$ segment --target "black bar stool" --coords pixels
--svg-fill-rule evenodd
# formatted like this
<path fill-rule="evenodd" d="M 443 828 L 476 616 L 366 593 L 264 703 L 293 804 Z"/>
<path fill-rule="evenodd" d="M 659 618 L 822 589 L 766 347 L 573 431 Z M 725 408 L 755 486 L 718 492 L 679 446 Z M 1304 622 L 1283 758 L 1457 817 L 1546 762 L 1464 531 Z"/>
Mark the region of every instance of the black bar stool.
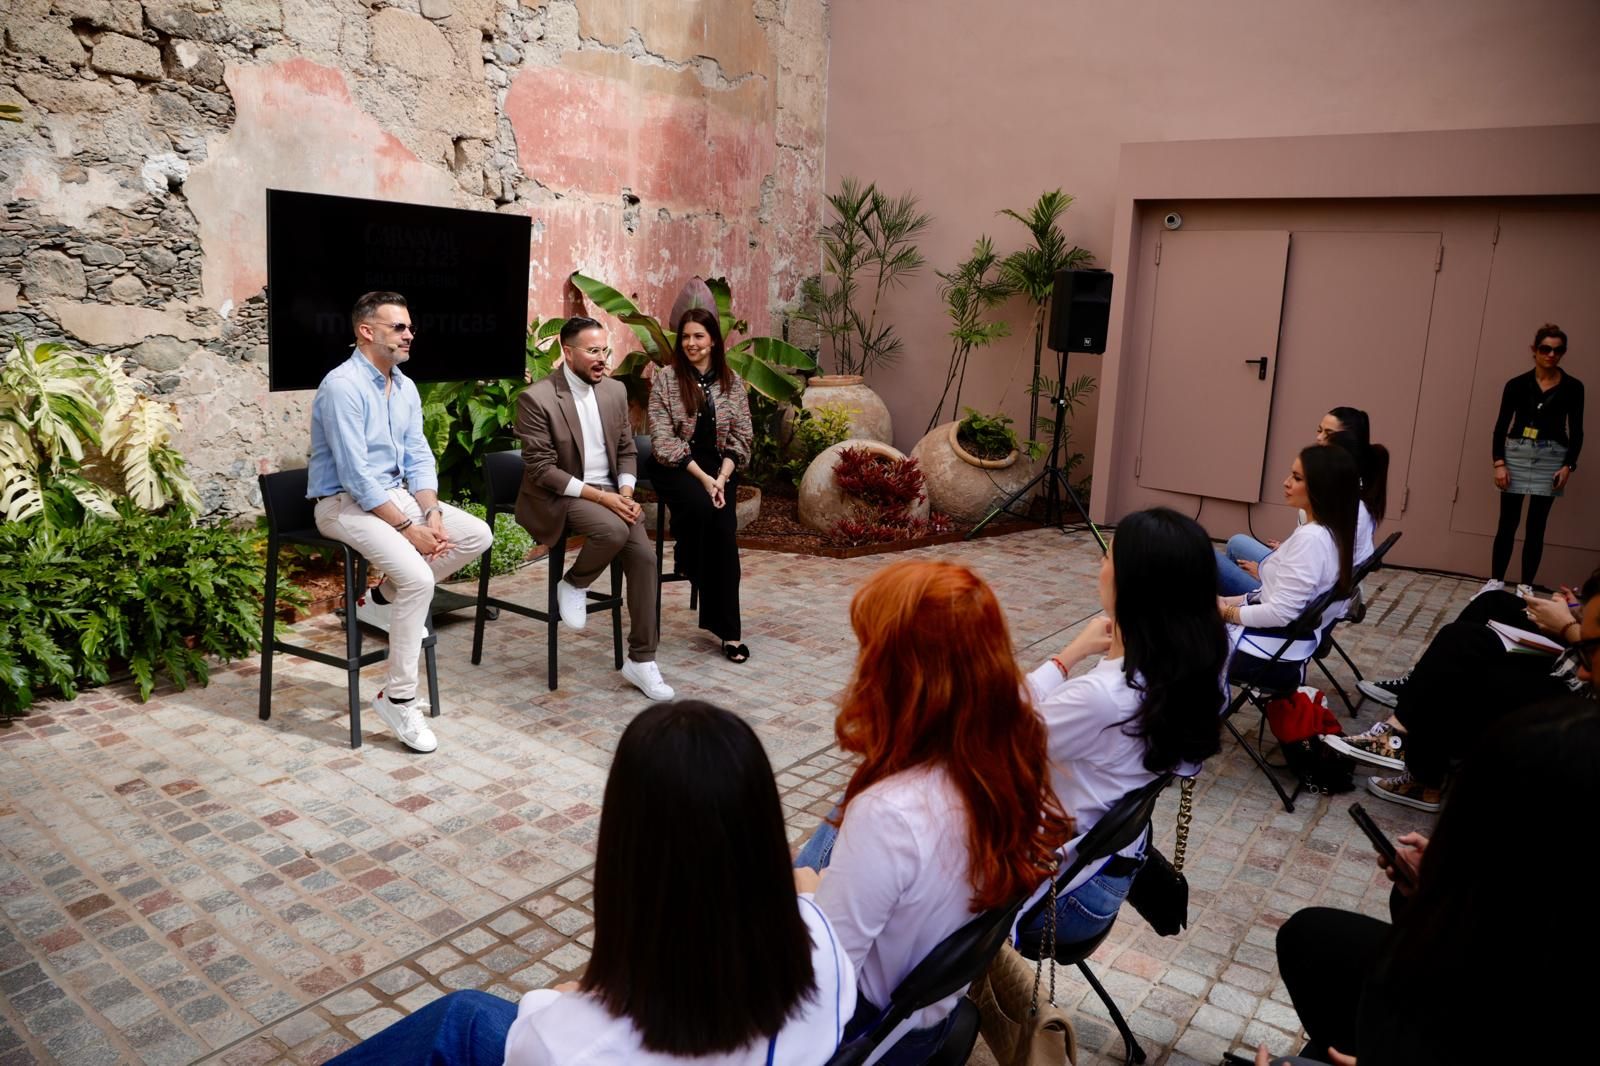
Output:
<path fill-rule="evenodd" d="M 261 643 L 262 656 L 259 692 L 259 719 L 270 719 L 273 657 L 277 651 L 347 670 L 351 748 L 362 746 L 360 669 L 388 658 L 387 646 L 362 653 L 362 636 L 356 614 L 356 602 L 365 593 L 368 561 L 346 543 L 323 536 L 316 527 L 313 502 L 306 498 L 308 471 L 304 468 L 259 475 L 258 481 L 267 522 L 268 535 Z M 344 564 L 346 654 L 342 657 L 277 639 L 275 620 L 279 548 L 287 543 L 340 550 Z M 431 717 L 440 714 L 436 656 L 436 639 L 430 615 L 423 643 Z"/>
<path fill-rule="evenodd" d="M 657 571 L 656 608 L 658 627 L 661 619 L 662 587 L 665 583 L 687 581 L 691 582 L 690 610 L 696 609 L 698 592 L 688 575 L 676 573 L 664 574 L 664 547 L 667 506 L 656 492 L 656 516 L 654 536 Z M 646 488 L 654 491 L 654 487 L 647 475 L 648 465 L 654 453 L 649 434 L 639 434 L 634 436 L 638 456 L 638 483 L 636 488 Z"/>
<path fill-rule="evenodd" d="M 508 600 L 489 596 L 490 568 L 493 544 L 481 556 L 471 661 L 475 666 L 481 663 L 484 627 L 493 609 L 508 611 L 545 623 L 547 630 L 548 685 L 551 691 L 557 689 L 558 671 L 557 626 L 560 620 L 556 589 L 563 572 L 567 538 L 564 533 L 550 548 L 546 607 L 539 610 Z M 513 511 L 524 476 L 524 464 L 519 450 L 491 453 L 485 457 L 485 492 L 486 522 L 494 529 L 497 513 Z M 624 663 L 621 626 L 622 594 L 622 576 L 619 562 L 614 560 L 610 566 L 611 590 L 608 596 L 586 589 L 589 613 L 610 612 L 612 617 L 615 668 L 621 669 Z"/>

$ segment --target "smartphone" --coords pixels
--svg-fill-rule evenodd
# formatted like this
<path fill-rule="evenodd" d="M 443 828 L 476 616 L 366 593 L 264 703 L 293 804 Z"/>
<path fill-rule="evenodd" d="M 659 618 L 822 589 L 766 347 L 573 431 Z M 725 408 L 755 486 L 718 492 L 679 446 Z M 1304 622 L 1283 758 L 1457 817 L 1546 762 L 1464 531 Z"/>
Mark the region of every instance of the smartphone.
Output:
<path fill-rule="evenodd" d="M 1350 815 L 1391 869 L 1395 872 L 1396 880 L 1408 888 L 1415 887 L 1409 867 L 1398 861 L 1396 848 L 1358 801 L 1349 807 Z"/>

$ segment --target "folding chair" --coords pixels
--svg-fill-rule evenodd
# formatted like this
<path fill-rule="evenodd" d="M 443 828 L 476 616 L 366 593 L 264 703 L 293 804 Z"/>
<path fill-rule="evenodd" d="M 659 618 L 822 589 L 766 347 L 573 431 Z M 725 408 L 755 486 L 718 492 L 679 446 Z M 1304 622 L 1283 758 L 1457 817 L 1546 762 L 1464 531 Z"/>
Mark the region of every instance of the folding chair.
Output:
<path fill-rule="evenodd" d="M 657 582 L 656 603 L 658 626 L 661 615 L 662 587 L 665 583 L 691 580 L 688 576 L 674 572 L 670 574 L 664 574 L 664 542 L 667 508 L 665 502 L 656 494 L 656 517 L 654 534 Z M 648 434 L 636 434 L 635 439 L 639 472 L 636 488 L 646 488 L 654 491 L 654 486 L 644 472 L 648 469 L 648 463 L 653 454 L 651 439 Z M 690 606 L 691 610 L 697 607 L 698 590 L 691 581 Z"/>
<path fill-rule="evenodd" d="M 947 997 L 975 981 L 986 971 L 1006 939 L 1025 898 L 981 914 L 945 938 L 900 982 L 871 1030 L 840 1046 L 826 1066 L 860 1066 L 910 1015 Z M 979 1034 L 977 1009 L 969 997 L 962 996 L 955 1008 L 956 1017 L 939 1049 L 925 1061 L 928 1066 L 955 1066 L 967 1062 Z"/>
<path fill-rule="evenodd" d="M 368 566 L 366 559 L 344 542 L 324 536 L 316 526 L 313 502 L 307 498 L 308 470 L 301 468 L 260 475 L 258 479 L 268 530 L 261 644 L 262 653 L 259 689 L 259 719 L 271 719 L 273 654 L 281 652 L 346 670 L 352 749 L 362 745 L 361 726 L 360 669 L 388 658 L 387 646 L 364 652 L 356 609 L 357 601 L 365 594 Z M 341 551 L 344 565 L 346 654 L 340 657 L 306 646 L 292 644 L 276 638 L 276 612 L 279 548 L 288 543 Z M 423 643 L 431 716 L 436 717 L 441 713 L 436 660 L 436 639 L 430 615 Z"/>
<path fill-rule="evenodd" d="M 1176 776 L 1170 772 L 1161 775 L 1145 786 L 1125 794 L 1100 818 L 1079 843 L 1073 861 L 1056 879 L 1058 892 L 1062 892 L 1081 872 L 1092 864 L 1115 855 L 1134 843 L 1150 828 L 1153 810 L 1160 794 Z M 1064 965 L 1076 965 L 1104 1005 L 1125 1042 L 1125 1064 L 1143 1063 L 1146 1056 L 1114 1001 L 1087 964 L 1087 960 L 1108 936 L 1115 920 L 1103 930 L 1085 941 L 1055 944 L 1055 962 Z M 1021 933 L 1018 939 L 1018 952 L 1030 959 L 1038 959 L 1043 951 L 1043 930 Z M 1050 902 L 1048 894 L 1024 915 L 1019 924 L 1028 927 Z"/>
<path fill-rule="evenodd" d="M 542 611 L 508 600 L 489 596 L 490 567 L 493 545 L 487 547 L 481 558 L 471 658 L 472 665 L 480 665 L 485 624 L 494 609 L 512 612 L 546 624 L 548 686 L 553 692 L 558 686 L 558 650 L 557 629 L 560 619 L 556 588 L 563 574 L 567 537 L 564 531 L 555 544 L 549 546 L 546 608 Z M 492 531 L 498 513 L 513 511 L 524 476 L 524 464 L 519 450 L 489 453 L 485 458 L 485 495 L 486 519 Z M 622 603 L 620 563 L 614 560 L 610 567 L 611 589 L 609 596 L 587 590 L 588 613 L 611 612 L 612 618 L 615 669 L 623 666 L 621 618 Z"/>
<path fill-rule="evenodd" d="M 1312 639 L 1320 644 L 1325 634 L 1321 616 L 1341 597 L 1336 589 L 1330 589 L 1317 597 L 1289 624 L 1280 628 L 1247 630 L 1230 664 L 1229 683 L 1240 689 L 1221 714 L 1223 724 L 1267 777 L 1288 812 L 1293 812 L 1293 800 L 1302 792 L 1303 784 L 1297 780 L 1293 793 L 1287 793 L 1256 746 L 1252 746 L 1231 721 L 1232 716 L 1248 701 L 1261 713 L 1261 726 L 1257 735 L 1264 740 L 1267 705 L 1274 699 L 1293 694 L 1303 682 L 1310 658 L 1302 661 L 1284 660 L 1283 655 L 1294 642 Z M 1232 675 L 1234 663 L 1246 653 L 1243 646 L 1251 636 L 1281 638 L 1282 644 L 1270 657 L 1250 656 L 1265 664 L 1263 679 L 1248 681 L 1237 680 Z"/>
<path fill-rule="evenodd" d="M 1358 624 L 1364 618 L 1366 609 L 1364 603 L 1357 617 L 1345 616 L 1337 620 L 1330 626 L 1313 658 L 1324 675 L 1333 686 L 1345 704 L 1349 713 L 1353 718 L 1358 707 L 1365 699 L 1364 694 L 1360 701 L 1353 702 L 1344 688 L 1328 669 L 1323 661 L 1332 652 L 1337 652 L 1354 674 L 1358 686 L 1366 678 L 1334 636 L 1334 631 L 1339 623 Z M 1389 535 L 1353 573 L 1353 585 L 1358 588 L 1367 577 L 1381 568 L 1383 558 L 1402 535 L 1402 531 L 1395 531 Z"/>

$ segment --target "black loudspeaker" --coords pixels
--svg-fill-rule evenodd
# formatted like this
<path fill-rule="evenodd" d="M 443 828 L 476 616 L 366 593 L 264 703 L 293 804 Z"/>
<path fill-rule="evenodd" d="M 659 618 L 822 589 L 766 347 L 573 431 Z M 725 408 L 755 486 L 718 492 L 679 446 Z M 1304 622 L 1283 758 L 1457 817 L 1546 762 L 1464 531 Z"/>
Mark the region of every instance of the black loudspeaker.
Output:
<path fill-rule="evenodd" d="M 1113 280 L 1113 276 L 1109 271 L 1097 269 L 1059 270 L 1054 277 L 1049 343 L 1052 351 L 1077 353 L 1103 353 L 1106 348 Z"/>

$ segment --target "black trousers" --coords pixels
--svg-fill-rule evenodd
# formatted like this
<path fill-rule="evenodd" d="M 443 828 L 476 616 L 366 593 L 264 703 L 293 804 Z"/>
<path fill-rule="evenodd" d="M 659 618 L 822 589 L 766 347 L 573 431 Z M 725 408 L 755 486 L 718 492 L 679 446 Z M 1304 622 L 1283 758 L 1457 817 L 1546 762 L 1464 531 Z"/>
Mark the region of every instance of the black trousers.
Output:
<path fill-rule="evenodd" d="M 1547 520 L 1556 497 L 1535 495 L 1528 497 L 1528 514 L 1523 546 L 1521 578 L 1522 583 L 1533 585 L 1542 557 Z M 1506 491 L 1501 493 L 1498 525 L 1492 549 L 1492 577 L 1503 581 L 1507 572 L 1521 515 L 1523 495 Z"/>
<path fill-rule="evenodd" d="M 725 642 L 741 640 L 739 589 L 741 572 L 736 535 L 736 477 L 727 482 L 724 508 L 715 508 L 701 483 L 683 467 L 666 467 L 652 460 L 648 475 L 659 499 L 667 505 L 670 515 L 670 527 L 675 539 L 675 571 L 689 577 L 699 593 L 699 625 Z"/>
<path fill-rule="evenodd" d="M 1301 1055 L 1323 1062 L 1331 1062 L 1330 1045 L 1347 1054 L 1358 1054 L 1358 1018 L 1364 986 L 1382 952 L 1392 925 L 1360 913 L 1312 906 L 1294 913 L 1277 932 L 1276 948 L 1280 973 L 1309 1040 Z"/>
<path fill-rule="evenodd" d="M 1394 714 L 1406 731 L 1406 767 L 1416 780 L 1428 787 L 1442 787 L 1449 764 L 1466 756 L 1485 729 L 1498 718 L 1516 709 L 1567 692 L 1566 684 L 1550 675 L 1553 659 L 1546 655 L 1509 653 L 1485 622 L 1491 619 L 1531 629 L 1519 598 L 1509 593 L 1491 593 L 1475 598 L 1456 620 L 1444 626 L 1420 657 L 1398 699 Z"/>

